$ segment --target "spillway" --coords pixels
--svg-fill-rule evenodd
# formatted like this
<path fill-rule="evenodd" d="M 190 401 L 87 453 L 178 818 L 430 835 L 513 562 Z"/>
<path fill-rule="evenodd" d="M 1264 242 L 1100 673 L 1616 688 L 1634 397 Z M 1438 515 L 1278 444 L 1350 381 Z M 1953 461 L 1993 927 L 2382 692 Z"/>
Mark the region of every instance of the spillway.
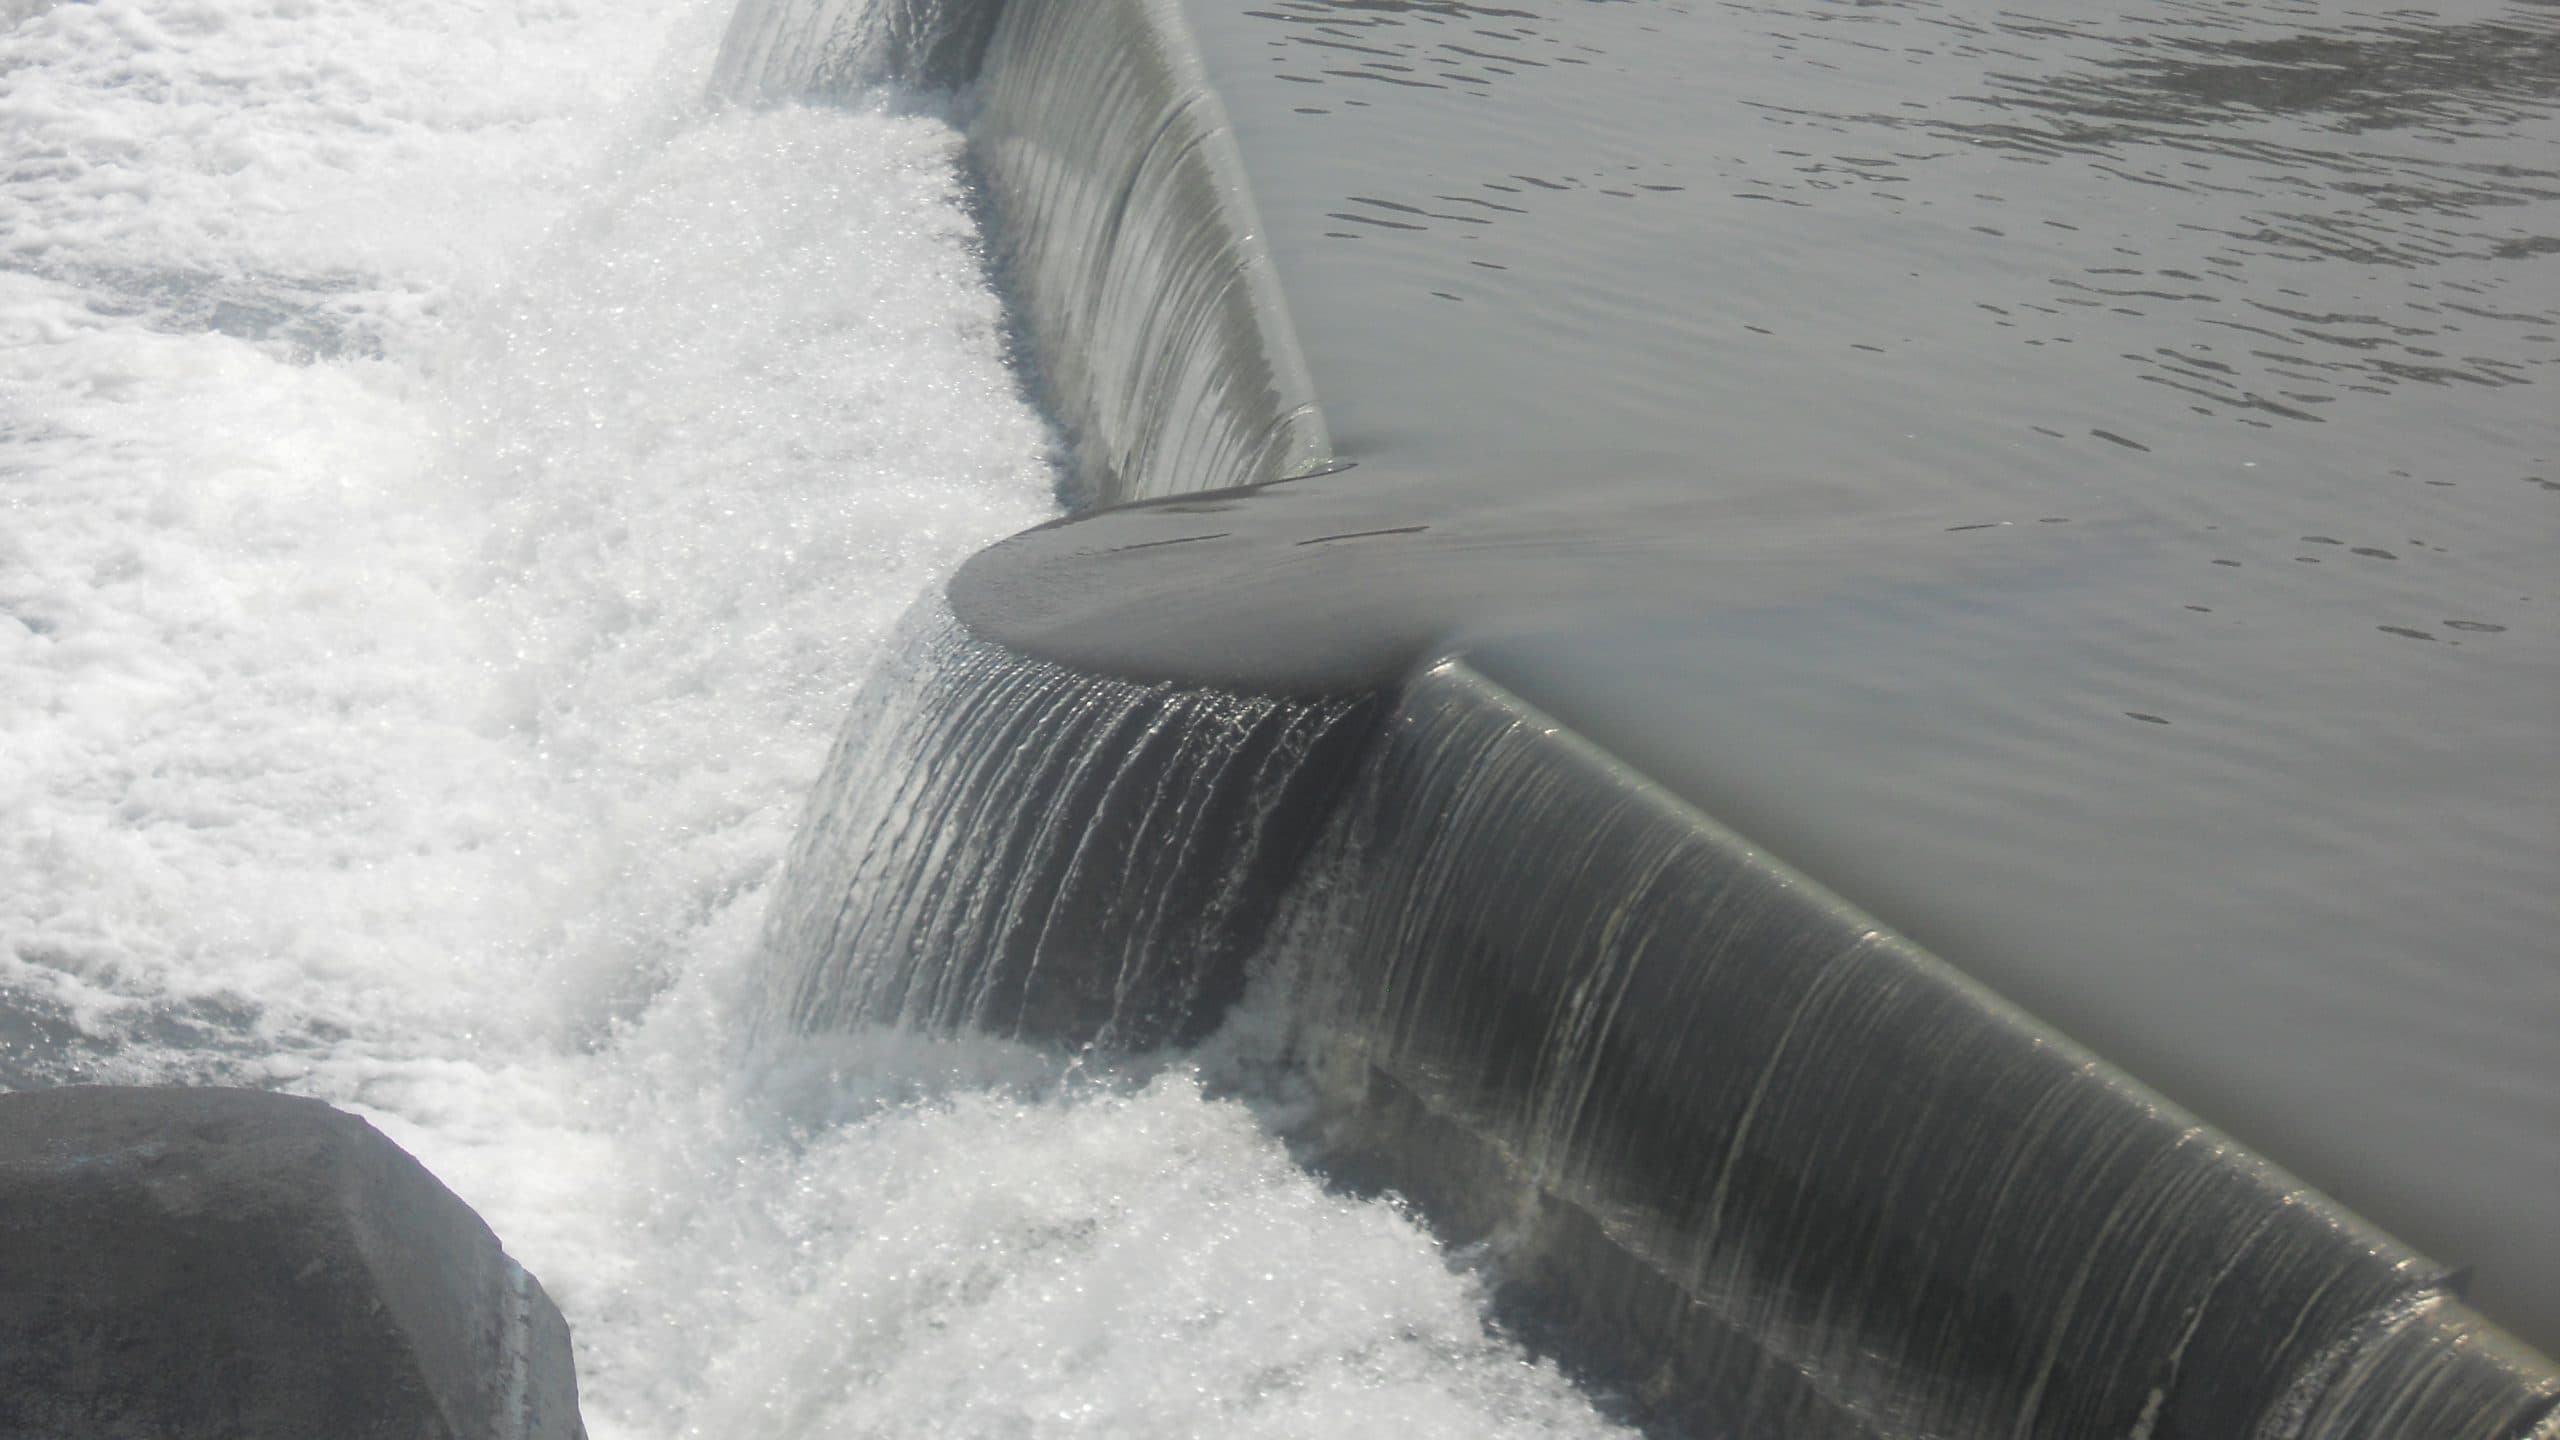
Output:
<path fill-rule="evenodd" d="M 1414 1198 L 1445 1238 L 1492 1255 L 1519 1312 L 1656 1422 L 1718 1435 L 2544 1434 L 2560 1389 L 2548 1363 L 2464 1303 L 2466 1285 L 2528 1330 L 2548 1302 L 2546 972 L 2548 898 L 2528 879 L 2548 748 L 2526 720 L 2551 678 L 2539 639 L 2476 662 L 2458 714 L 2412 703 L 2430 660 L 2343 633 L 2284 577 L 2240 586 L 2257 634 L 2175 638 L 2170 612 L 2208 615 L 2184 566 L 2256 564 L 2265 486 L 2139 468 L 2161 436 L 2091 425 L 2094 453 L 1983 457 L 1875 439 L 1891 483 L 1824 471 L 1833 437 L 1687 401 L 1680 382 L 1712 370 L 1699 305 L 1660 293 L 1716 210 L 1679 144 L 1710 23 L 1690 12 L 1039 4 L 946 8 L 937 54 L 979 57 L 967 102 L 974 157 L 1036 384 L 1077 450 L 1076 517 L 981 551 L 949 592 L 982 670 L 973 709 L 1030 674 L 1193 692 L 1201 715 L 1334 703 L 1379 711 L 1356 785 L 1309 783 L 1335 827 L 1276 919 L 1258 905 L 1204 962 L 1230 974 L 1248 949 L 1320 1099 L 1300 1143 L 1318 1166 Z M 2441 1085 L 2394 1098 L 2420 1125 L 2348 1104 L 2358 1067 L 2437 1042 L 2410 1030 L 2374 1052 L 2330 1048 L 2393 1018 L 2311 1018 L 2306 993 L 2352 1013 L 2428 970 L 2504 996 L 2457 1026 L 2517 1091 Z M 777 932 L 765 963 L 801 996 L 904 972 L 1081 969 L 1096 994 L 1149 962 L 1163 913 L 1012 955 L 982 942 L 879 963 Z M 2333 751 L 2409 745 L 2444 723 L 2470 737 L 2465 768 L 2355 766 L 2358 786 L 2305 795 Z M 2459 808 L 2481 829 L 2436 854 L 2339 842 L 2392 824 L 2413 803 Z M 2420 604 L 2475 609 L 2525 576 L 2492 553 Z M 2519 411 L 2480 401 L 2486 464 L 2537 464 Z M 2187 413 L 2251 427 L 2325 419 L 2236 390 Z M 1224 836 L 1229 892 L 1290 854 L 1249 822 Z M 1008 875 L 1001 833 L 946 806 L 949 852 Z M 1072 732 L 991 750 L 1040 769 L 1095 764 Z M 2255 1000 L 2207 960 L 2216 945 L 2249 949 L 2283 984 Z M 2460 1276 L 2359 1215 L 2364 1207 L 2484 1265 Z M 1237 985 L 1184 979 L 1169 992 L 1186 1035 Z M 2534 27 L 2494 22 L 2441 44 L 2528 55 Z M 1111 1031 L 1092 1020 L 999 1029 L 1079 1046 Z M 2549 127 L 2549 86 L 2523 80 L 2524 107 L 2509 140 Z M 1085 913 L 1130 907 L 1123 867 L 1106 868 Z M 2268 864 L 2274 883 L 2208 884 L 2203 866 Z M 2431 1188 L 2410 1152 L 2451 1155 L 2464 1184 Z M 2297 543 L 2395 563 L 2401 552 L 2314 534 Z M 2093 1053 L 2001 992 L 2013 989 L 2099 1045 Z M 1946 234 L 1915 221 L 1914 263 L 1943 259 Z M 858 874 L 882 848 L 854 845 L 819 873 Z M 2418 914 L 2389 899 L 2413 879 L 2440 897 Z M 2163 748 L 2157 729 L 2201 725 L 2200 749 Z M 1580 230 L 1539 217 L 1608 198 Z M 736 34 L 793 33 L 760 5 Z M 1585 173 L 1558 166 L 1614 152 L 1637 162 Z M 1174 895 L 1184 925 L 1231 912 Z M 2464 618 L 2457 639 L 2521 628 Z M 2512 484 L 2481 515 L 2530 504 Z"/>
<path fill-rule="evenodd" d="M 1040 1041 L 1068 1035 L 1127 1051 L 1200 1040 L 1242 996 L 1247 955 L 1336 805 L 1368 727 L 1359 701 L 1293 702 L 1093 677 L 972 641 L 930 606 L 858 698 L 810 806 L 767 919 L 766 950 L 789 961 L 776 966 L 763 1024 L 777 1035 L 874 1027 Z"/>

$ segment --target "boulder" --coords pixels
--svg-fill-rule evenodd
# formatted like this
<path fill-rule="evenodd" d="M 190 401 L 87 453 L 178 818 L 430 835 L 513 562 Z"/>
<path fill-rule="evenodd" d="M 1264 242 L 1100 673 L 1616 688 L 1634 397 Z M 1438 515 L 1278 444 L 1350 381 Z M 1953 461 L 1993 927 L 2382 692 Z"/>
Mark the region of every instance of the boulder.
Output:
<path fill-rule="evenodd" d="M 568 1326 L 546 1295 L 470 1208 L 369 1123 L 314 1100 L 247 1090 L 78 1086 L 0 1095 L 0 1437 L 327 1440 L 581 1440 Z"/>

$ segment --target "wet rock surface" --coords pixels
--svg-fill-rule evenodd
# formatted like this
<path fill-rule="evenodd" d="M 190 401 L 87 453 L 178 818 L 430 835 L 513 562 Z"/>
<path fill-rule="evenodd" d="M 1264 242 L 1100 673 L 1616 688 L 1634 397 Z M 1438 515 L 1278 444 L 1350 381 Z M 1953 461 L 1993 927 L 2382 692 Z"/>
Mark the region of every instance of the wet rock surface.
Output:
<path fill-rule="evenodd" d="M 467 1205 L 367 1122 L 314 1100 L 255 1091 L 80 1086 L 0 1095 L 0 1436 L 255 1436 L 270 1440 L 454 1437 L 458 1440 L 571 1440 L 582 1436 L 568 1326 L 546 1295 Z"/>

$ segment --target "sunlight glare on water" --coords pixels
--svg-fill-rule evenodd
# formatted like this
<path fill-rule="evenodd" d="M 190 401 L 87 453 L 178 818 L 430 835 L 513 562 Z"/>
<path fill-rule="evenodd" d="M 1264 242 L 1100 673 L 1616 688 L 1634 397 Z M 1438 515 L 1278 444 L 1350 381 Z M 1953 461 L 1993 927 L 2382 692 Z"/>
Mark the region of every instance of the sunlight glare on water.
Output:
<path fill-rule="evenodd" d="M 1585 1434 L 1608 1428 L 1558 1375 L 1487 1332 L 1481 1288 L 1394 1208 L 1326 1195 L 1239 1102 L 1211 1098 L 1185 1069 L 1068 1087 L 1043 1054 L 873 1034 L 743 1067 L 735 1011 L 772 873 L 849 694 L 900 614 L 972 549 L 1048 514 L 1053 440 L 1002 365 L 999 309 L 980 270 L 946 123 L 888 111 L 722 111 L 699 102 L 725 13 L 713 3 L 9 2 L 0 12 L 0 1084 L 183 1080 L 281 1086 L 361 1110 L 475 1204 L 560 1302 L 576 1330 L 590 1432 L 619 1436 Z"/>

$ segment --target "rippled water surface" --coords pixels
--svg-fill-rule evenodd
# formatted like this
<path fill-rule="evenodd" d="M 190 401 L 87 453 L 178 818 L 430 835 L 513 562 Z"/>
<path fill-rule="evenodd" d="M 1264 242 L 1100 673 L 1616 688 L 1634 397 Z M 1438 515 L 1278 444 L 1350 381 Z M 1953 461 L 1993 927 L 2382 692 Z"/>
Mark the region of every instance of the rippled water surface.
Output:
<path fill-rule="evenodd" d="M 2071 3 L 2005 11 L 1928 3 L 1194 2 L 1190 7 L 1237 128 L 1338 448 L 1375 472 L 1450 471 L 1487 511 L 1650 467 L 1642 532 L 1597 548 L 1570 613 L 1543 570 L 1536 613 L 1489 617 L 1482 658 L 1498 675 L 2137 1074 L 2449 1263 L 2477 1266 L 2479 1302 L 2548 1347 L 2560 1342 L 2560 949 L 2560 622 L 2560 403 L 2560 14 L 2536 4 Z M 1782 540 L 1759 499 L 1798 485 L 1842 496 L 1821 569 L 1764 589 L 1731 579 Z M 1687 570 L 1635 557 L 1686 531 Z M 1873 565 L 1839 546 L 1872 513 Z"/>

